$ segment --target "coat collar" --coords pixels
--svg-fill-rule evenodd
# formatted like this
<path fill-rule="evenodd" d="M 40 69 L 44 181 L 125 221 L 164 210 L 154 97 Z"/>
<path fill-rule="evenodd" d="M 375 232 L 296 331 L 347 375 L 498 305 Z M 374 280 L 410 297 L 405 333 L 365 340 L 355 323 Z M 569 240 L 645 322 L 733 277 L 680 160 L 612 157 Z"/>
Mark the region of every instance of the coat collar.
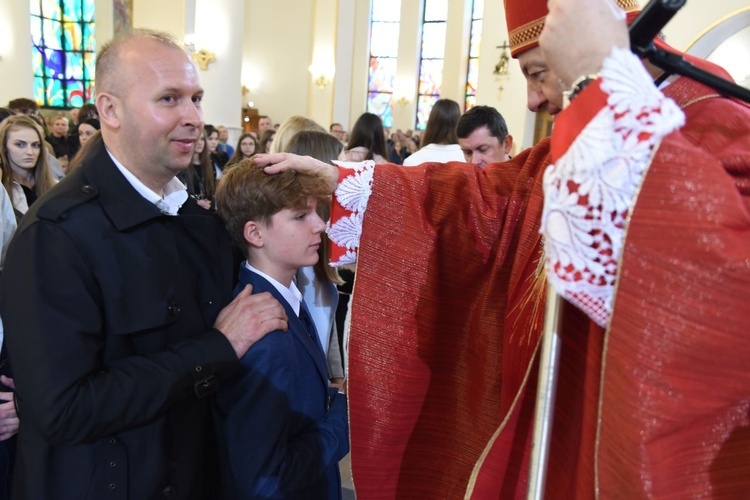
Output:
<path fill-rule="evenodd" d="M 80 168 L 85 184 L 99 191 L 99 201 L 108 217 L 119 231 L 123 231 L 163 215 L 157 207 L 138 193 L 117 168 L 106 149 L 103 142 L 100 142 L 84 160 Z M 190 198 L 179 212 L 182 214 L 184 209 L 191 212 L 194 204 Z"/>

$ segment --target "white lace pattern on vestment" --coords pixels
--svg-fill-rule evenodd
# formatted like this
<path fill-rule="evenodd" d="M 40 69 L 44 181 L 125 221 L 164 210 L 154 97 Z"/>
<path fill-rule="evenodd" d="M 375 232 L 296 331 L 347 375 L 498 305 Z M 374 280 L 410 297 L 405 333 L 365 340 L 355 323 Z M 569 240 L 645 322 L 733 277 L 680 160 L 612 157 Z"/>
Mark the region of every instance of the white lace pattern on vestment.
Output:
<path fill-rule="evenodd" d="M 347 168 L 352 170 L 351 174 L 345 177 L 336 188 L 335 195 L 337 202 L 345 209 L 351 213 L 347 216 L 331 222 L 327 232 L 332 243 L 345 249 L 344 254 L 337 260 L 331 263 L 332 267 L 355 263 L 357 251 L 362 231 L 362 222 L 372 190 L 372 186 L 375 163 L 371 159 L 363 162 L 333 162 L 341 168 Z"/>
<path fill-rule="evenodd" d="M 656 89 L 640 61 L 629 50 L 615 49 L 605 61 L 601 74 L 601 88 L 607 95 L 607 105 L 590 121 L 561 158 L 544 173 L 545 202 L 541 230 L 545 238 L 546 266 L 548 277 L 558 293 L 582 309 L 599 325 L 606 326 L 612 310 L 617 264 L 621 254 L 627 216 L 649 164 L 652 152 L 661 139 L 684 124 L 684 116 L 676 104 Z"/>

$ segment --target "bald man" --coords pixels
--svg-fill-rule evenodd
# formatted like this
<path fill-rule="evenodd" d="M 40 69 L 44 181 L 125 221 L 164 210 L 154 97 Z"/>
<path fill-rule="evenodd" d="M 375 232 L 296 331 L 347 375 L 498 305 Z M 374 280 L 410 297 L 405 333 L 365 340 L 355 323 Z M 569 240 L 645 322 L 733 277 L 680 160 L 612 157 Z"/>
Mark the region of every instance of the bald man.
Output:
<path fill-rule="evenodd" d="M 188 167 L 203 127 L 202 92 L 196 69 L 182 49 L 168 36 L 157 32 L 137 31 L 104 47 L 97 60 L 97 105 L 102 132 L 79 167 L 27 213 L 9 249 L 2 279 L 2 314 L 15 375 L 21 425 L 14 489 L 17 498 L 80 499 L 212 498 L 215 491 L 215 473 L 208 398 L 238 364 L 238 360 L 254 342 L 272 330 L 287 327 L 282 307 L 269 294 L 251 295 L 247 289 L 231 302 L 233 272 L 229 239 L 216 217 L 198 206 L 175 176 Z"/>

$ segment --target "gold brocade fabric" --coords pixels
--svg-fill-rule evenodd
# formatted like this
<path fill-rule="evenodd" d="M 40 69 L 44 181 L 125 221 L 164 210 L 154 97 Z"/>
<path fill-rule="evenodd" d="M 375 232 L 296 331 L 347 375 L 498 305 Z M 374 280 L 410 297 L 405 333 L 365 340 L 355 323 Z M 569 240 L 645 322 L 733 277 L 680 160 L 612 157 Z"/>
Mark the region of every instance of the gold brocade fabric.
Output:
<path fill-rule="evenodd" d="M 541 251 L 539 228 L 542 205 L 541 175 L 548 162 L 549 141 L 544 141 L 510 161 L 482 169 L 466 164 L 430 164 L 408 169 L 387 165 L 376 168 L 372 194 L 365 217 L 359 255 L 349 345 L 349 389 L 353 479 L 358 498 L 463 498 L 475 465 L 494 434 L 505 419 L 522 386 L 538 344 L 544 312 L 544 279 L 538 268 Z"/>

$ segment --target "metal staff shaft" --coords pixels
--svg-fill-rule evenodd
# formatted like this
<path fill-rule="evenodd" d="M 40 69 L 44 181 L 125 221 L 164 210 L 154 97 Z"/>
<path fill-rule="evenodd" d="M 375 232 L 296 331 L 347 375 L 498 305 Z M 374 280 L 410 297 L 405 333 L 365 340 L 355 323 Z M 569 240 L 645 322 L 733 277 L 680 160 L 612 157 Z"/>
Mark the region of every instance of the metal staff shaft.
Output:
<path fill-rule="evenodd" d="M 543 500 L 549 453 L 555 399 L 559 367 L 560 341 L 559 331 L 561 320 L 563 299 L 557 294 L 552 285 L 548 283 L 547 288 L 545 317 L 540 359 L 539 374 L 535 410 L 533 436 L 529 472 L 529 482 L 527 492 L 527 500 Z"/>

